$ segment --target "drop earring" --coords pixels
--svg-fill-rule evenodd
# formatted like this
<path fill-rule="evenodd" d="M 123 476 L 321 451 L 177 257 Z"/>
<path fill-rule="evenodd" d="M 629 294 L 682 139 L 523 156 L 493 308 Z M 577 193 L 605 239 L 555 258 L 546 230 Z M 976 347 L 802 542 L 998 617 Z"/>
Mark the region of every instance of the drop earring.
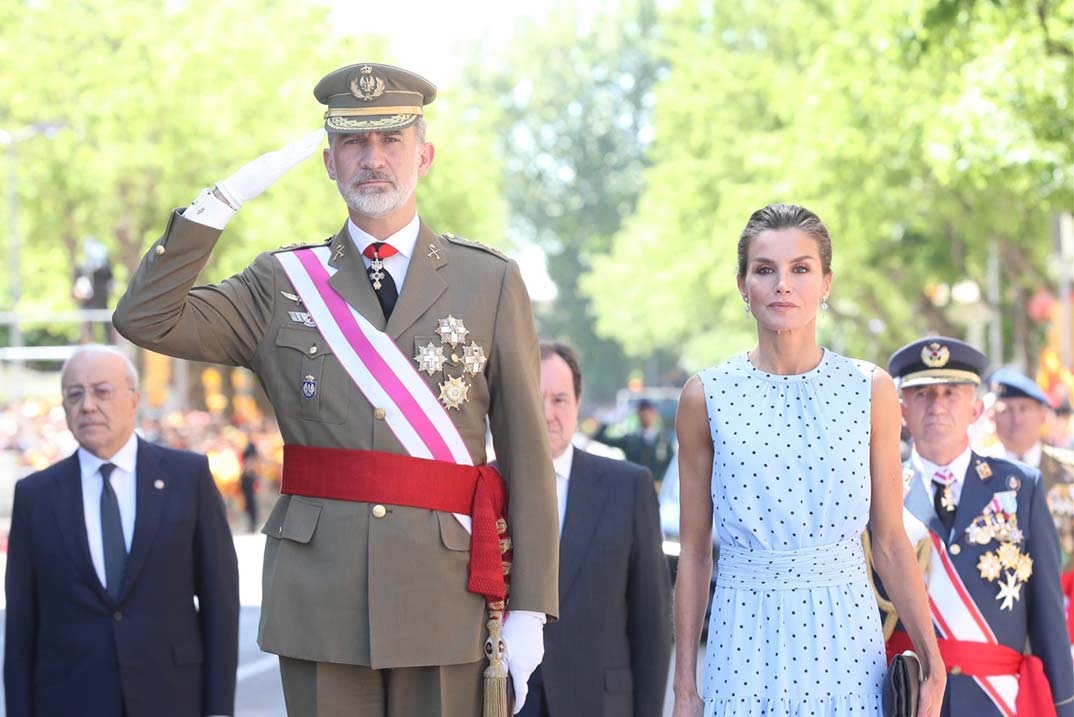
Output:
<path fill-rule="evenodd" d="M 749 301 L 747 297 L 743 295 L 743 299 L 745 302 L 744 310 L 746 315 L 749 316 L 751 315 L 751 306 Z"/>
<path fill-rule="evenodd" d="M 821 307 L 822 310 L 826 311 L 829 309 L 828 298 L 826 295 L 822 300 Z"/>

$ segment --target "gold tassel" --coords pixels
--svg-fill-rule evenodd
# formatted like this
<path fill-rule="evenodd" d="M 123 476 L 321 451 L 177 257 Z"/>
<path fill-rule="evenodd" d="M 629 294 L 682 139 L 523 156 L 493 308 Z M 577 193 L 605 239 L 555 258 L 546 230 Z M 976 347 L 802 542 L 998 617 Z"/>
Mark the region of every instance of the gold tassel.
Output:
<path fill-rule="evenodd" d="M 504 657 L 504 643 L 502 639 L 502 611 L 490 608 L 487 626 L 489 635 L 485 643 L 485 652 L 489 662 L 484 672 L 484 702 L 483 717 L 510 717 L 507 686 L 508 680 L 508 672 Z"/>

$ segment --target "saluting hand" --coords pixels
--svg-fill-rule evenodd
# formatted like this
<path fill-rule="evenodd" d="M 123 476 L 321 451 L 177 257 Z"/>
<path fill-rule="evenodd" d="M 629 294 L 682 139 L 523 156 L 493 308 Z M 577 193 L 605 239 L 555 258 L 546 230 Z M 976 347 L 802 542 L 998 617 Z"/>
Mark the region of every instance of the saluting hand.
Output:
<path fill-rule="evenodd" d="M 327 133 L 321 128 L 275 151 L 262 155 L 244 166 L 232 175 L 216 184 L 216 188 L 233 210 L 238 210 L 244 202 L 257 197 L 293 167 L 314 153 L 324 141 Z"/>

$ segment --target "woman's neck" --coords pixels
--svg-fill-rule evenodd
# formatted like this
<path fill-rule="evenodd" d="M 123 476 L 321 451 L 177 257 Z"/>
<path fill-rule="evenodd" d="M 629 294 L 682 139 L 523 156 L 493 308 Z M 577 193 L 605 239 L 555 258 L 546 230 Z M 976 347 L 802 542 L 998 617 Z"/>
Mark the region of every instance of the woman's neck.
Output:
<path fill-rule="evenodd" d="M 758 346 L 749 353 L 749 361 L 756 368 L 767 373 L 782 375 L 792 375 L 806 373 L 816 367 L 823 357 L 823 351 L 816 341 L 814 326 L 810 326 L 798 331 L 776 332 L 763 329 L 758 330 Z"/>

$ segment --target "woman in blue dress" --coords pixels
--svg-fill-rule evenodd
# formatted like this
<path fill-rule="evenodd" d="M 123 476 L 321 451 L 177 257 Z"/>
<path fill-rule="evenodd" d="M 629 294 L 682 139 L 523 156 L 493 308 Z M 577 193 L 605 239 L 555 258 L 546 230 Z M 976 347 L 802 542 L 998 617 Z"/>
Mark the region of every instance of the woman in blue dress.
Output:
<path fill-rule="evenodd" d="M 840 356 L 816 344 L 817 312 L 826 308 L 831 285 L 831 244 L 827 229 L 815 214 L 799 206 L 776 204 L 753 213 L 738 245 L 738 285 L 748 314 L 757 322 L 757 346 L 691 378 L 683 389 L 677 420 L 681 499 L 681 549 L 675 595 L 675 717 L 880 717 L 885 654 L 877 605 L 868 578 L 860 537 L 870 525 L 874 565 L 908 630 L 926 674 L 918 702 L 921 717 L 938 717 L 946 679 L 933 630 L 922 577 L 903 527 L 898 398 L 891 376 L 872 364 Z M 721 542 L 716 591 L 712 604 L 703 690 L 697 689 L 697 650 L 712 568 L 711 536 L 714 525 Z"/>

